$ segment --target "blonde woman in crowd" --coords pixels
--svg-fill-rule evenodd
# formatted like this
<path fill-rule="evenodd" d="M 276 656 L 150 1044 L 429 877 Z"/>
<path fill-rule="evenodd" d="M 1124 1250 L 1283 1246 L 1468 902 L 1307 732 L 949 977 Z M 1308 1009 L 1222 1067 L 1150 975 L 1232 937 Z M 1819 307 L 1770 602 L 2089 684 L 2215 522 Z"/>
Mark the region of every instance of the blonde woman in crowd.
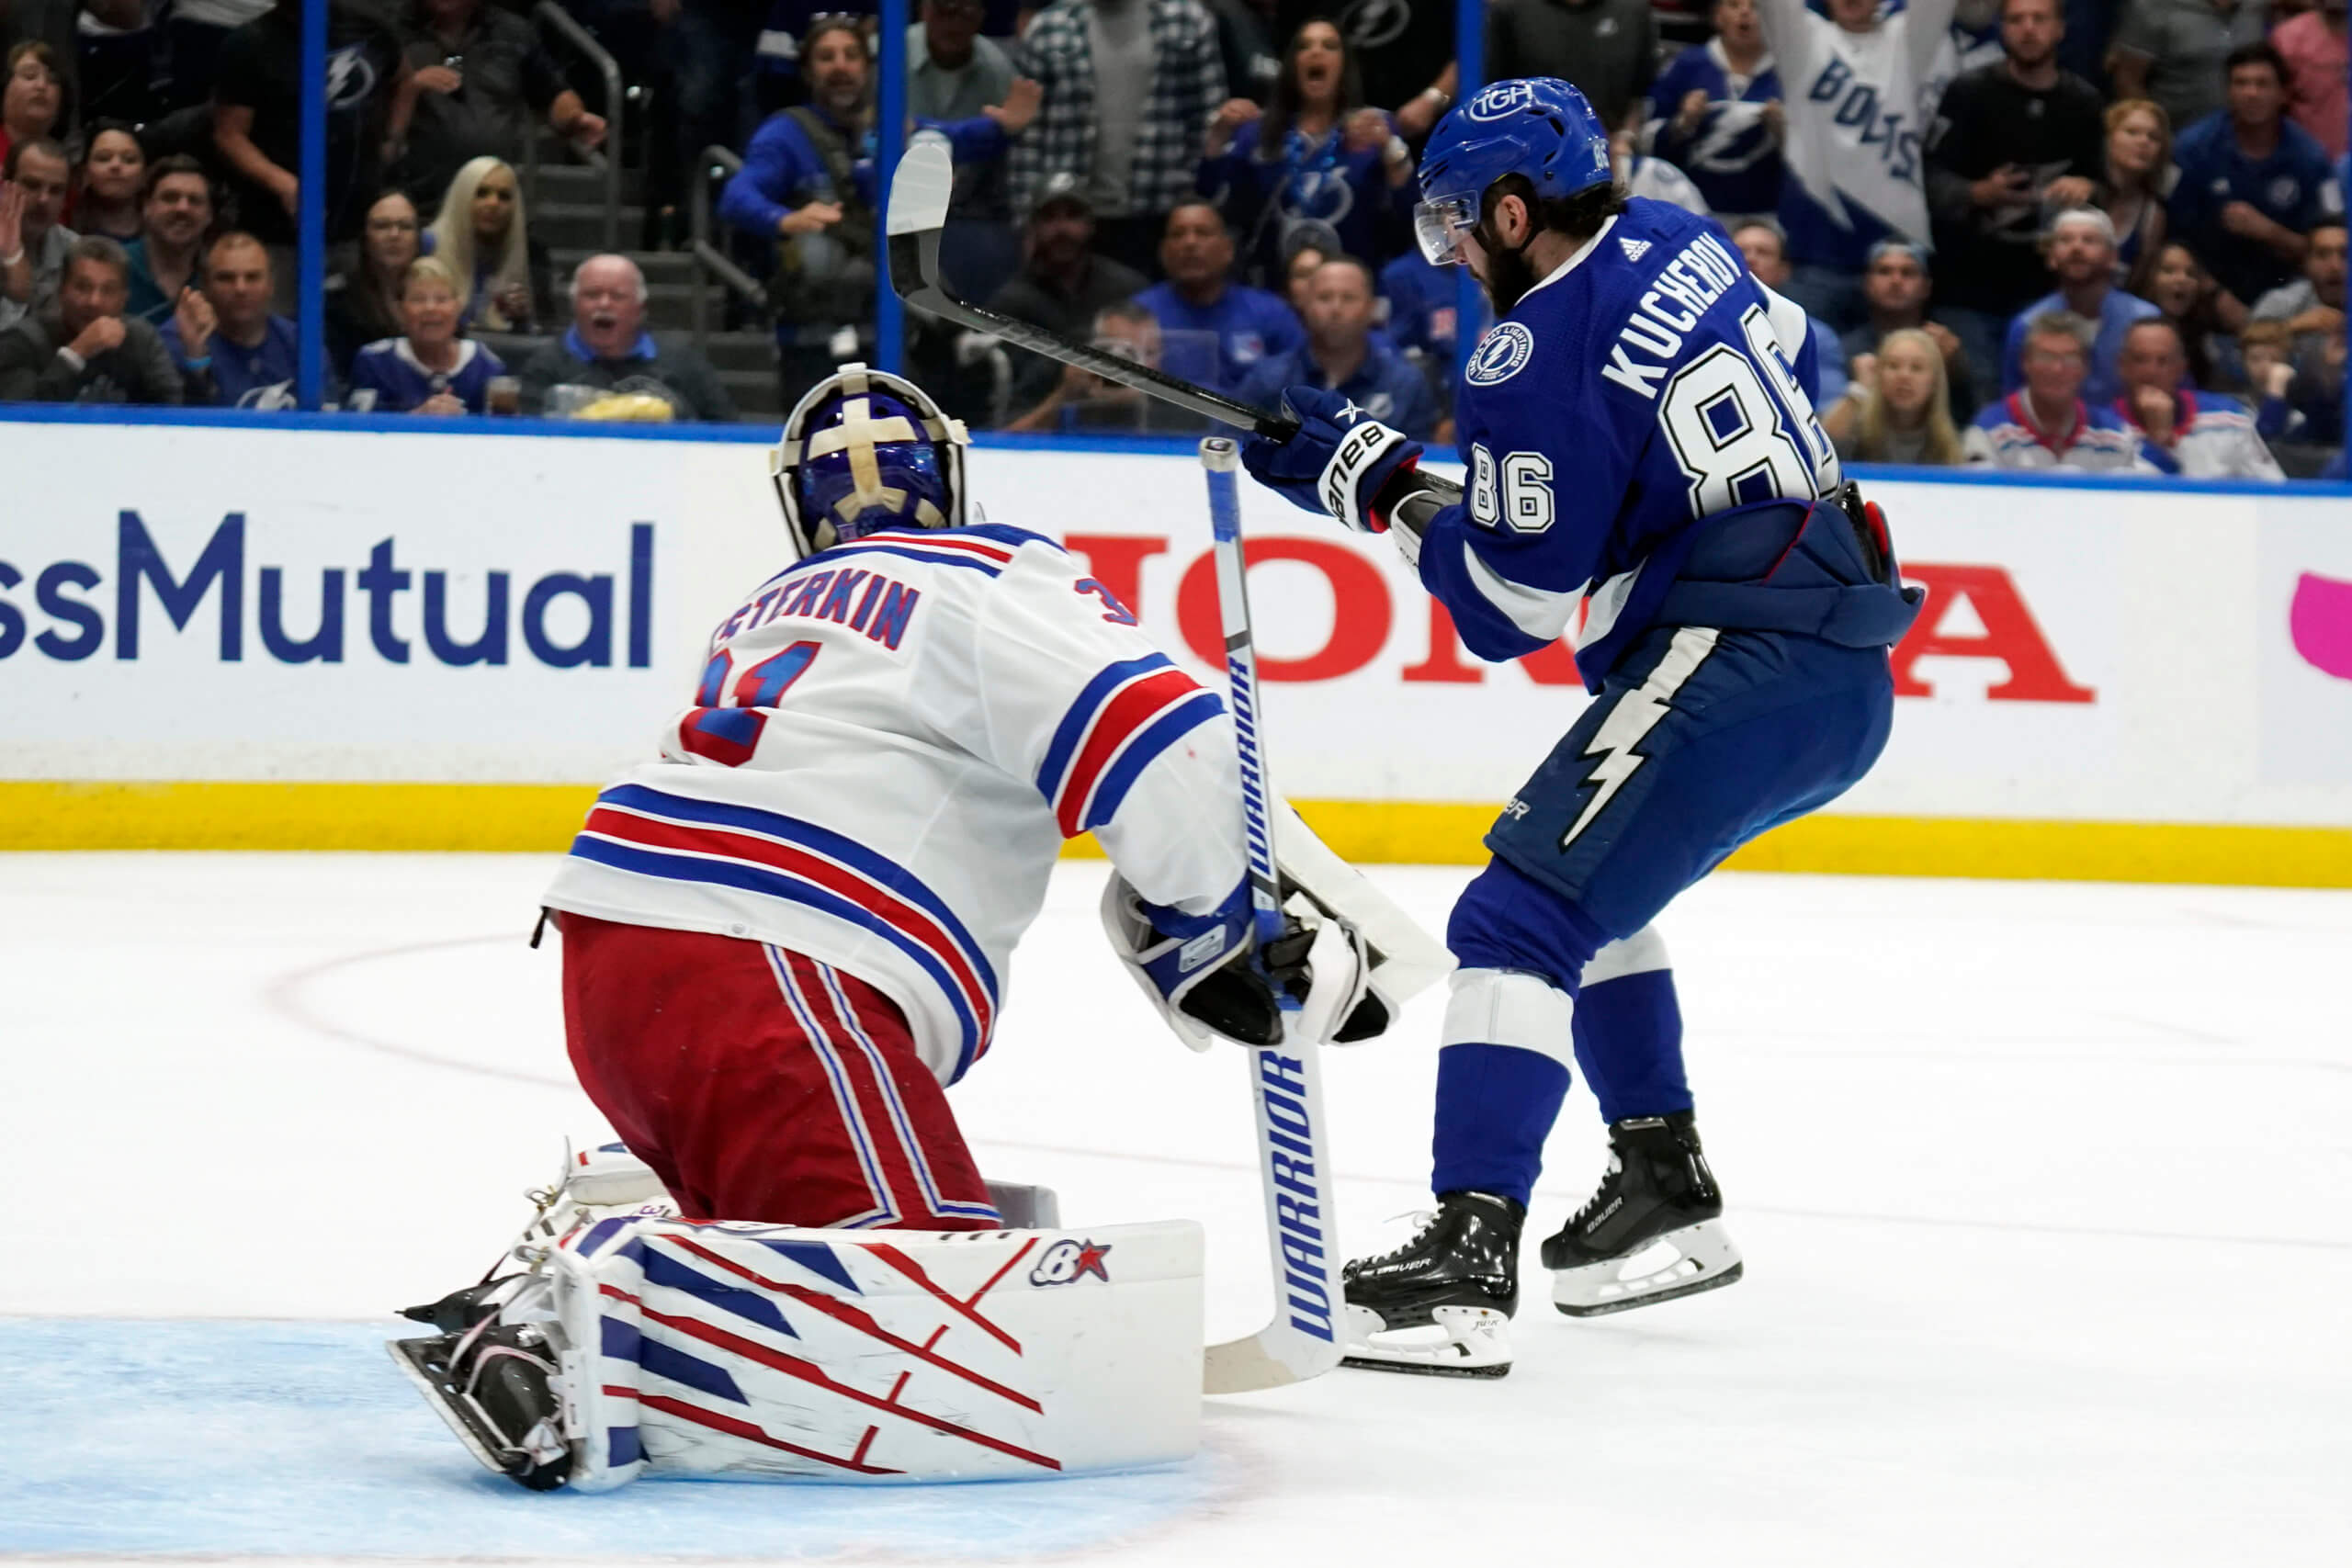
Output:
<path fill-rule="evenodd" d="M 489 380 L 507 374 L 498 355 L 461 334 L 461 293 L 454 271 L 439 257 L 424 257 L 410 265 L 402 278 L 400 299 L 403 334 L 370 344 L 356 358 L 351 378 L 354 411 L 448 415 L 483 412 Z"/>
<path fill-rule="evenodd" d="M 401 285 L 408 268 L 421 255 L 421 222 L 417 209 L 405 194 L 394 189 L 382 195 L 368 209 L 356 251 L 343 269 L 327 278 L 325 312 L 328 349 L 339 374 L 348 379 L 356 355 L 368 344 L 400 334 L 403 329 L 399 306 Z"/>
<path fill-rule="evenodd" d="M 463 287 L 464 318 L 476 330 L 503 333 L 531 333 L 548 314 L 546 306 L 550 295 L 548 254 L 530 241 L 519 186 L 513 167 L 496 157 L 481 156 L 464 164 L 452 182 L 427 235 L 426 252 L 446 263 Z"/>
<path fill-rule="evenodd" d="M 2117 259 L 2125 275 L 2125 292 L 2146 299 L 2165 234 L 2165 201 L 2178 175 L 2172 163 L 2172 130 L 2164 108 L 2149 99 L 2134 98 L 2115 102 L 2105 110 L 2107 198 L 2104 207 L 2118 237 Z"/>
<path fill-rule="evenodd" d="M 1886 334 L 1876 355 L 1858 357 L 1848 392 L 1824 417 L 1842 460 L 1908 466 L 1961 466 L 1964 461 L 1961 440 L 1952 418 L 1944 359 L 1934 339 L 1919 328 L 1903 328 Z"/>

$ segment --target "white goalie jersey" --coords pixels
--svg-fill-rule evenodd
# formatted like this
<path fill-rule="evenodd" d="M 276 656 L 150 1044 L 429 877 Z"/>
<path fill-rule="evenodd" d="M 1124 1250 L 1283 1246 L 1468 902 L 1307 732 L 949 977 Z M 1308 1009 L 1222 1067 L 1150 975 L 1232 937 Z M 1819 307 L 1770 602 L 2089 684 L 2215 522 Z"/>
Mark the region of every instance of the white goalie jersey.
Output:
<path fill-rule="evenodd" d="M 1002 1004 L 1012 949 L 1039 910 L 1061 840 L 1091 829 L 1144 898 L 1204 915 L 1231 895 L 1244 875 L 1239 788 L 1231 729 L 1221 702 L 1146 639 L 1130 613 L 1052 540 L 1012 527 L 981 524 L 958 529 L 876 532 L 805 558 L 763 584 L 715 631 L 695 702 L 662 731 L 660 760 L 635 767 L 602 793 L 544 900 L 552 908 L 620 922 L 739 937 L 800 952 L 872 983 L 905 1012 L 922 1058 L 943 1082 L 955 1082 L 986 1048 Z"/>

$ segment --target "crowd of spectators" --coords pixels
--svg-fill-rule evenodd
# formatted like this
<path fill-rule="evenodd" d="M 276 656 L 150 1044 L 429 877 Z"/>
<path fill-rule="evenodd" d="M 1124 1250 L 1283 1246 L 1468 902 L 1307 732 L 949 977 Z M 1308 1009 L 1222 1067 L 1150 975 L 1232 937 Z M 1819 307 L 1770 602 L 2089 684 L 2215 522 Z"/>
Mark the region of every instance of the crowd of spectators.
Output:
<path fill-rule="evenodd" d="M 2347 116 L 2346 0 L 1490 0 L 1484 75 L 1558 74 L 1578 85 L 1611 130 L 1622 181 L 1720 219 L 1758 276 L 1806 309 L 1826 431 L 1857 460 L 2267 477 L 2342 466 Z M 780 395 L 788 400 L 842 358 L 874 355 L 876 54 L 904 51 L 911 134 L 944 137 L 956 158 L 943 264 L 961 294 L 1255 401 L 1301 381 L 1341 390 L 1417 437 L 1449 439 L 1452 371 L 1464 335 L 1454 274 L 1421 261 L 1410 232 L 1417 148 L 1456 93 L 1453 4 L 1227 0 L 919 0 L 903 38 L 880 39 L 872 0 L 568 0 L 639 88 L 627 156 L 642 170 L 645 252 L 682 248 L 706 146 L 741 150 L 714 204 L 723 243 L 765 290 L 731 317 L 775 332 Z M 583 395 L 655 398 L 679 418 L 732 418 L 726 385 L 689 341 L 649 331 L 646 271 L 619 254 L 558 268 L 531 221 L 524 154 L 594 159 L 609 130 L 600 84 L 558 61 L 522 0 L 333 0 L 325 188 L 298 182 L 298 6 L 264 0 L 0 0 L 7 76 L 0 122 L 0 396 L 280 405 L 288 398 L 293 220 L 307 199 L 322 203 L 331 245 L 329 372 L 339 401 L 429 412 L 556 410 Z M 1187 421 L 1161 405 L 981 338 L 910 322 L 910 361 L 973 423 L 1031 431 L 1173 431 Z"/>

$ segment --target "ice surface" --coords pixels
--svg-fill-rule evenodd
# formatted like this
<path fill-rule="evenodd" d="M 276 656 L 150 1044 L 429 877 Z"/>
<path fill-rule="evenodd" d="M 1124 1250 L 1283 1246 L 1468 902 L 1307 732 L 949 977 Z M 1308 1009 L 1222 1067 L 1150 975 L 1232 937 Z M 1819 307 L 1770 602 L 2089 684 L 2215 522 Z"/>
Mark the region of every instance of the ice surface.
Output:
<path fill-rule="evenodd" d="M 811 1559 L 1400 1563 L 1544 1560 L 1915 1564 L 2335 1562 L 2352 1560 L 2352 1363 L 2343 1331 L 2352 1284 L 2351 895 L 2287 891 L 1723 876 L 1668 915 L 1704 1126 L 1750 1275 L 1733 1290 L 1618 1317 L 1575 1323 L 1552 1314 L 1532 1253 L 1512 1376 L 1488 1384 L 1340 1372 L 1301 1388 L 1211 1403 L 1206 1451 L 1188 1467 L 1101 1480 L 920 1490 L 642 1483 L 605 1498 L 532 1497 L 480 1472 L 383 1358 L 387 1310 L 472 1279 L 521 1218 L 520 1190 L 551 1174 L 563 1138 L 602 1132 L 563 1068 L 554 951 L 524 946 L 548 862 L 535 857 L 0 856 L 0 1131 L 18 1183 L 0 1228 L 0 1562 Z M 1020 958 L 998 1046 L 953 1096 L 989 1174 L 1057 1185 L 1071 1224 L 1193 1214 L 1209 1224 L 1213 1335 L 1251 1327 L 1267 1305 L 1241 1060 L 1177 1048 L 1104 953 L 1092 913 L 1100 867 L 1068 865 Z M 1437 998 L 1427 998 L 1389 1042 L 1333 1055 L 1329 1092 L 1347 1244 L 1383 1245 L 1422 1195 Z M 1554 1142 L 1532 1223 L 1552 1229 L 1589 1188 L 1601 1154 L 1591 1102 L 1578 1091 Z M 1434 927 L 1465 872 L 1376 867 L 1373 874 Z"/>

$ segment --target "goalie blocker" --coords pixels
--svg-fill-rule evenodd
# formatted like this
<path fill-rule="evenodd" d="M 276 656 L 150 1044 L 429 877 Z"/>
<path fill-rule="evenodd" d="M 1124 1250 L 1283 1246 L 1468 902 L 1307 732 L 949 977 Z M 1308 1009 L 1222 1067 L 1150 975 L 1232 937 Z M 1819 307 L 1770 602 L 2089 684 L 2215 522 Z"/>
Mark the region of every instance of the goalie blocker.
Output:
<path fill-rule="evenodd" d="M 674 1219 L 651 1172 L 616 1146 L 586 1156 L 514 1251 L 526 1267 L 412 1313 L 443 1332 L 390 1343 L 395 1360 L 481 1462 L 532 1489 L 610 1490 L 642 1475 L 888 1483 L 1032 1478 L 1128 1468 L 1185 1459 L 1197 1450 L 1202 1363 L 1202 1233 L 1192 1222 L 958 1233 L 841 1231 Z M 1002 1190 L 1051 1222 L 1050 1192 Z"/>

